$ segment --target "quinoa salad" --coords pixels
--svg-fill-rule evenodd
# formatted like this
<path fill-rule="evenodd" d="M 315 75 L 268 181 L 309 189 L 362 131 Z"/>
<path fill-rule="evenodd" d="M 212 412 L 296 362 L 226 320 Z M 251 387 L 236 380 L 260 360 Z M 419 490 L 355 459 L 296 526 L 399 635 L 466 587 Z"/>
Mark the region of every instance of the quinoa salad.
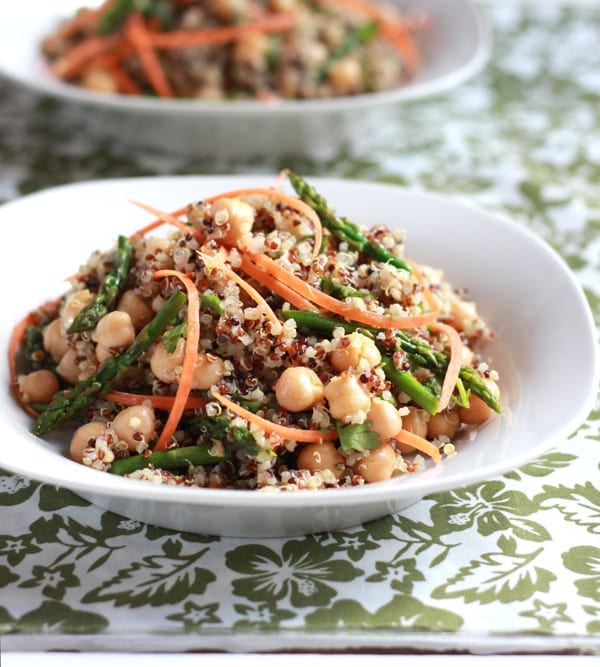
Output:
<path fill-rule="evenodd" d="M 155 483 L 218 489 L 281 491 L 351 487 L 401 477 L 460 453 L 460 445 L 500 411 L 499 376 L 480 351 L 494 336 L 465 291 L 447 284 L 440 269 L 416 264 L 405 250 L 405 230 L 359 226 L 337 212 L 302 176 L 286 170 L 272 185 L 208 195 L 169 214 L 140 201 L 133 203 L 148 212 L 150 223 L 129 236 L 120 235 L 114 248 L 95 252 L 71 277 L 68 293 L 31 311 L 13 330 L 9 350 L 12 390 L 17 401 L 33 417 L 32 433 L 41 437 L 62 428 L 70 431 L 70 458 L 99 471 Z"/>
<path fill-rule="evenodd" d="M 99 7 L 81 9 L 43 39 L 40 48 L 52 76 L 98 93 L 212 100 L 252 99 L 266 102 L 279 99 L 318 99 L 378 92 L 402 86 L 416 76 L 420 66 L 420 52 L 415 34 L 427 23 L 427 17 L 417 13 L 406 17 L 393 5 L 374 0 L 107 0 Z"/>

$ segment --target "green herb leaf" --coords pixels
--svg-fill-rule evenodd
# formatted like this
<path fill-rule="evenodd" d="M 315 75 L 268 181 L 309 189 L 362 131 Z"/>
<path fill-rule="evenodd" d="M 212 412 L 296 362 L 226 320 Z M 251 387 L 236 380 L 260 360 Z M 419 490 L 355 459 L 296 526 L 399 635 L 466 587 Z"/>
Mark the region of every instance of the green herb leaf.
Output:
<path fill-rule="evenodd" d="M 348 451 L 353 450 L 362 452 L 369 449 L 378 449 L 381 445 L 379 437 L 374 431 L 370 430 L 371 422 L 368 420 L 361 424 L 352 424 L 344 425 L 336 420 L 336 426 L 340 442 L 340 446 L 343 451 Z"/>
<path fill-rule="evenodd" d="M 187 320 L 176 325 L 165 333 L 162 338 L 163 344 L 167 352 L 171 354 L 175 352 L 179 339 L 187 337 Z"/>

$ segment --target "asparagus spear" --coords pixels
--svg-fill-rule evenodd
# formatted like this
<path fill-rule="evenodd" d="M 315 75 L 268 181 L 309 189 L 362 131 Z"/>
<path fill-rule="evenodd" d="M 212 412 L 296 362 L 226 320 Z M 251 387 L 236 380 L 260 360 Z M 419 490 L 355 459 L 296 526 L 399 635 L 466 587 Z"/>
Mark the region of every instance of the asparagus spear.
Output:
<path fill-rule="evenodd" d="M 135 361 L 139 359 L 164 330 L 178 315 L 185 302 L 186 298 L 184 292 L 175 292 L 167 301 L 151 322 L 139 332 L 131 346 L 121 354 L 110 357 L 101 364 L 97 373 L 80 382 L 71 390 L 59 392 L 33 425 L 32 432 L 36 435 L 43 435 L 57 428 L 73 418 L 83 413 L 93 402 L 100 395 L 109 391 L 113 383 L 118 380 Z"/>
<path fill-rule="evenodd" d="M 448 362 L 447 356 L 443 353 L 430 347 L 427 343 L 415 337 L 404 331 L 397 331 L 396 337 L 399 347 L 404 350 L 411 361 L 418 366 L 426 368 L 438 375 L 445 372 Z M 323 316 L 317 313 L 309 311 L 291 309 L 285 311 L 285 315 L 294 319 L 303 329 L 330 335 L 335 327 L 342 327 L 346 333 L 361 329 L 377 333 L 378 329 Z M 465 388 L 481 398 L 488 406 L 498 413 L 502 411 L 497 399 L 485 382 L 475 369 L 462 365 L 459 376 Z M 410 392 L 402 389 L 408 394 L 417 402 Z M 387 374 L 391 369 L 386 370 L 384 365 L 384 370 Z"/>
<path fill-rule="evenodd" d="M 411 397 L 414 402 L 431 414 L 436 414 L 439 406 L 439 399 L 431 391 L 409 372 L 403 371 L 397 369 L 392 358 L 382 353 L 382 360 L 381 365 L 384 371 L 386 378 L 396 387 Z"/>
<path fill-rule="evenodd" d="M 119 475 L 124 475 L 152 465 L 156 468 L 166 469 L 170 470 L 185 467 L 191 465 L 211 465 L 227 460 L 232 455 L 226 452 L 223 456 L 214 456 L 210 454 L 211 445 L 193 445 L 185 447 L 156 451 L 148 456 L 141 454 L 118 459 L 111 464 L 109 472 Z"/>
<path fill-rule="evenodd" d="M 115 460 L 111 465 L 110 472 L 120 476 L 151 465 L 157 468 L 174 469 L 190 465 L 211 465 L 229 459 L 233 450 L 246 452 L 254 456 L 259 450 L 257 443 L 249 429 L 239 426 L 233 426 L 230 419 L 223 417 L 213 417 L 206 415 L 200 415 L 187 421 L 186 427 L 190 429 L 198 438 L 198 444 L 184 447 L 160 451 L 156 451 L 149 455 L 137 455 Z M 219 441 L 225 443 L 225 453 L 221 456 L 215 456 L 210 454 L 212 443 L 206 445 L 207 441 Z"/>
<path fill-rule="evenodd" d="M 364 235 L 359 226 L 342 217 L 338 217 L 325 199 L 301 177 L 295 173 L 290 171 L 288 177 L 299 198 L 312 207 L 319 216 L 323 225 L 338 239 L 346 242 L 353 248 L 377 261 L 386 262 L 398 268 L 409 271 L 411 270 L 408 264 L 376 242 L 371 241 Z"/>
<path fill-rule="evenodd" d="M 69 328 L 67 333 L 75 333 L 89 330 L 95 327 L 98 321 L 113 308 L 124 286 L 128 275 L 132 254 L 132 244 L 126 236 L 119 236 L 116 256 L 113 267 L 111 272 L 105 276 L 100 286 L 98 293 L 91 303 L 84 307 L 76 317 Z"/>
<path fill-rule="evenodd" d="M 45 350 L 43 344 L 43 330 L 42 326 L 36 325 L 28 325 L 25 330 L 25 347 L 24 356 L 31 364 L 32 368 L 36 370 L 43 369 L 54 369 L 55 365 L 51 356 Z"/>

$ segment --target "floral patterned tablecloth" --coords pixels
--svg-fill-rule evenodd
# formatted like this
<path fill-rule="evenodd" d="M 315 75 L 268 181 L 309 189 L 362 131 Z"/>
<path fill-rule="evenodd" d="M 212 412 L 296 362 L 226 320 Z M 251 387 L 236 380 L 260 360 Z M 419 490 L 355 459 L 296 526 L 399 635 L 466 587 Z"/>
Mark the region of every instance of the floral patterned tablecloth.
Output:
<path fill-rule="evenodd" d="M 184 534 L 144 525 L 98 509 L 68 491 L 36 483 L 0 470 L 0 651 L 64 649 L 97 650 L 223 650 L 230 651 L 355 649 L 397 651 L 537 652 L 600 653 L 600 438 L 598 405 L 576 432 L 539 459 L 500 477 L 423 499 L 399 514 L 346 531 L 285 539 L 250 540 Z M 596 2 L 489 0 L 479 5 L 495 36 L 492 59 L 484 71 L 447 95 L 395 109 L 387 122 L 353 148 L 328 161 L 286 160 L 285 164 L 305 173 L 396 183 L 469 198 L 487 208 L 507 213 L 555 247 L 569 264 L 586 292 L 596 320 L 600 320 L 600 16 Z M 175 173 L 276 173 L 283 165 L 268 160 L 229 163 L 131 148 L 124 143 L 107 144 L 91 131 L 81 132 L 77 114 L 58 101 L 42 98 L 6 82 L 0 90 L 0 198 L 6 200 L 56 184 L 96 178 Z"/>

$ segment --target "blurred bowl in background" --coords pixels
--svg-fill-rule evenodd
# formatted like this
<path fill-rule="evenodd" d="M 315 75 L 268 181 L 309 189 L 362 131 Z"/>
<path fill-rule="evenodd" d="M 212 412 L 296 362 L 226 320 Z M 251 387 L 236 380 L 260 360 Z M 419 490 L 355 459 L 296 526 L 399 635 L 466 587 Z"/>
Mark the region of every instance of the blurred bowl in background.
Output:
<path fill-rule="evenodd" d="M 385 122 L 385 113 L 392 105 L 421 100 L 449 91 L 480 71 L 490 58 L 491 36 L 476 6 L 469 0 L 390 0 L 407 12 L 421 11 L 430 18 L 415 37 L 422 55 L 422 67 L 414 79 L 400 87 L 383 92 L 319 100 L 239 101 L 212 101 L 101 94 L 57 80 L 49 72 L 40 51 L 40 43 L 59 23 L 83 4 L 80 0 L 61 0 L 43 4 L 35 0 L 23 0 L 6 13 L 0 25 L 0 74 L 41 94 L 53 96 L 72 106 L 73 121 L 85 124 L 91 132 L 135 146 L 158 148 L 189 155 L 240 158 L 291 155 L 298 157 L 329 158 L 343 147 L 350 147 L 379 123 Z"/>

